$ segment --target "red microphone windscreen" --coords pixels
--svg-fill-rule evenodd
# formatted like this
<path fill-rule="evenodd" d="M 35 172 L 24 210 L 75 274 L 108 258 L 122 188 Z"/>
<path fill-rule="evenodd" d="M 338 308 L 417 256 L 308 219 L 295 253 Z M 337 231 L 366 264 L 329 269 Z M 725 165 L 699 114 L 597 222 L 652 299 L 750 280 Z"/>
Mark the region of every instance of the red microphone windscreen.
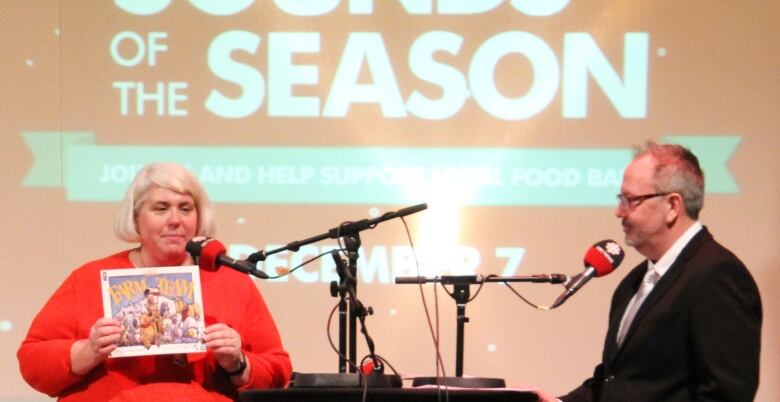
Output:
<path fill-rule="evenodd" d="M 226 250 L 225 246 L 222 243 L 215 239 L 209 239 L 204 242 L 199 259 L 199 268 L 209 271 L 215 271 L 218 269 L 217 260 L 218 256 L 225 254 Z"/>
<path fill-rule="evenodd" d="M 595 244 L 587 250 L 583 261 L 585 266 L 589 266 L 594 268 L 597 277 L 609 274 L 620 265 L 624 257 L 624 253 L 621 247 L 613 240 L 604 240 Z"/>

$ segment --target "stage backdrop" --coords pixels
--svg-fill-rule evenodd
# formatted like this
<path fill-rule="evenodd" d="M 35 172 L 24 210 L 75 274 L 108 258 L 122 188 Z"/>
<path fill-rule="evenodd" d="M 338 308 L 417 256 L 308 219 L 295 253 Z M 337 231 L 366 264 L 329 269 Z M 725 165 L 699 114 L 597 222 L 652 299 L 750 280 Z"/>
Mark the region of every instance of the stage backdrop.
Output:
<path fill-rule="evenodd" d="M 780 387 L 772 374 L 780 372 L 778 243 L 779 50 L 780 2 L 765 0 L 742 3 L 702 1 L 669 2 L 542 0 L 187 0 L 3 0 L 0 4 L 0 131 L 4 145 L 1 150 L 0 251 L 4 264 L 0 296 L 0 399 L 13 401 L 43 398 L 20 378 L 15 353 L 33 317 L 67 274 L 82 263 L 133 246 L 114 239 L 111 224 L 123 193 L 138 168 L 152 161 L 174 161 L 190 167 L 202 180 L 215 203 L 221 240 L 234 258 L 324 233 L 343 222 L 368 218 L 423 202 L 429 209 L 406 217 L 423 275 L 579 273 L 584 250 L 600 239 L 624 240 L 614 212 L 622 171 L 632 155 L 632 146 L 650 140 L 686 144 L 698 154 L 706 171 L 707 195 L 701 221 L 744 261 L 760 286 L 765 307 L 759 401 L 780 401 Z M 561 307 L 552 311 L 533 310 L 501 284 L 487 284 L 467 308 L 465 371 L 468 375 L 506 378 L 510 385 L 531 384 L 560 395 L 578 385 L 599 361 L 611 293 L 620 280 L 642 258 L 630 248 L 623 266 L 611 275 L 594 280 Z M 358 269 L 358 295 L 375 312 L 366 322 L 380 354 L 405 376 L 435 374 L 434 351 L 417 286 L 393 284 L 395 277 L 418 274 L 402 222 L 393 219 L 363 233 Z M 326 339 L 326 321 L 335 302 L 328 285 L 336 276 L 331 258 L 324 258 L 279 280 L 256 282 L 275 317 L 296 372 L 336 372 L 338 362 Z M 337 245 L 331 239 L 271 256 L 260 267 L 270 274 L 281 273 Z M 439 291 L 442 346 L 448 376 L 454 374 L 455 306 L 451 298 Z M 514 289 L 538 304 L 549 305 L 562 291 L 561 285 L 517 284 Z M 429 306 L 433 307 L 432 286 L 425 286 Z"/>

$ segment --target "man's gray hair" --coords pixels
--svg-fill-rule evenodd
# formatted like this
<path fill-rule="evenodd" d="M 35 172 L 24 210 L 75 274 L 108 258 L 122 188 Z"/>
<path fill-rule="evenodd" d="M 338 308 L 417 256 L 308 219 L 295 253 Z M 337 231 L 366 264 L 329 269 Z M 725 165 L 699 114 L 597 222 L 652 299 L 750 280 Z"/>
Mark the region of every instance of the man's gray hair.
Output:
<path fill-rule="evenodd" d="M 677 193 L 682 196 L 687 214 L 692 219 L 698 219 L 704 200 L 704 174 L 701 168 L 697 157 L 688 149 L 682 146 L 674 144 L 658 144 L 649 140 L 645 146 L 636 149 L 636 157 L 648 154 L 652 156 L 656 163 L 654 174 L 654 185 L 657 192 L 664 193 Z"/>

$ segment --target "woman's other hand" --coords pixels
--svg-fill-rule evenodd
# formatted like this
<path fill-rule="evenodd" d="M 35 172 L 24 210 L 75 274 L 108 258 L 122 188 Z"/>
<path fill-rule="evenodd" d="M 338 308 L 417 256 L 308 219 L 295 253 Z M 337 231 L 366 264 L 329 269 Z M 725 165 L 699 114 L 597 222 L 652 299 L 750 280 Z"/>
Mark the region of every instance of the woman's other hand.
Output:
<path fill-rule="evenodd" d="M 116 348 L 116 344 L 119 339 L 123 329 L 119 321 L 111 318 L 99 318 L 92 326 L 89 331 L 89 338 L 78 340 L 71 345 L 71 371 L 77 375 L 85 375 L 95 367 L 105 360 L 112 351 Z"/>

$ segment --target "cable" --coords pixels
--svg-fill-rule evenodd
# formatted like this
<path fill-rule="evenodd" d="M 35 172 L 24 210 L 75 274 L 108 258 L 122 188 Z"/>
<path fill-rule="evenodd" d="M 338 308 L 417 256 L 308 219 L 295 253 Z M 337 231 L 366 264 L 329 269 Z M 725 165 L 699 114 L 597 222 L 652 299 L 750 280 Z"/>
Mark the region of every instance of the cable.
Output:
<path fill-rule="evenodd" d="M 331 311 L 328 317 L 326 328 L 327 338 L 331 347 L 336 353 L 339 356 L 345 360 L 353 368 L 360 373 L 360 370 L 356 363 L 340 352 L 337 347 L 334 343 L 330 334 L 330 330 L 332 319 L 335 313 L 338 308 L 340 302 L 338 302 Z"/>
<path fill-rule="evenodd" d="M 277 279 L 289 275 L 293 272 L 306 265 L 332 252 L 329 250 L 307 260 L 303 262 L 294 268 L 275 276 L 270 276 L 266 279 Z M 345 250 L 342 248 L 337 249 L 341 252 Z"/>
<path fill-rule="evenodd" d="M 400 375 L 397 371 L 388 360 L 377 354 L 374 354 L 374 358 L 375 358 L 388 366 L 392 370 L 395 375 Z M 371 359 L 371 355 L 370 354 L 365 356 L 361 360 L 361 368 L 362 370 L 362 366 L 366 363 L 366 360 Z"/>
<path fill-rule="evenodd" d="M 430 314 L 424 292 L 421 282 L 418 285 L 429 330 L 431 334 L 435 349 L 436 359 L 436 373 L 437 399 L 441 401 L 441 377 L 446 377 L 446 373 L 440 351 L 439 324 L 439 317 L 438 294 L 436 288 L 436 283 L 434 283 L 434 295 L 436 331 L 431 320 Z M 409 230 L 408 225 L 404 217 L 400 217 L 405 229 L 411 248 L 414 259 L 418 277 L 421 276 L 419 264 L 414 243 Z M 445 400 L 449 402 L 449 387 L 445 383 Z"/>
<path fill-rule="evenodd" d="M 540 310 L 547 311 L 551 310 L 556 307 L 542 306 L 538 305 L 528 300 L 518 292 L 507 282 L 501 282 L 505 285 L 517 296 L 527 304 L 530 306 Z M 490 274 L 485 278 L 497 277 L 497 275 Z"/>
<path fill-rule="evenodd" d="M 346 356 L 340 352 L 334 343 L 330 334 L 330 330 L 332 319 L 335 313 L 338 308 L 340 302 L 334 306 L 329 315 L 326 326 L 326 332 L 328 341 L 331 347 L 334 351 L 338 355 L 351 365 L 356 371 L 363 384 L 362 402 L 366 402 L 367 398 L 367 386 L 368 382 L 366 377 L 362 371 L 360 367 Z"/>
<path fill-rule="evenodd" d="M 479 283 L 479 286 L 473 296 L 467 300 L 466 303 L 468 303 L 474 300 L 477 296 L 481 290 L 484 284 L 484 281 L 483 281 Z M 443 283 L 441 286 L 450 297 L 455 298 L 454 292 L 451 292 L 447 290 L 446 285 L 445 287 Z M 488 277 L 494 276 L 493 277 L 498 276 L 496 275 L 488 275 Z"/>

